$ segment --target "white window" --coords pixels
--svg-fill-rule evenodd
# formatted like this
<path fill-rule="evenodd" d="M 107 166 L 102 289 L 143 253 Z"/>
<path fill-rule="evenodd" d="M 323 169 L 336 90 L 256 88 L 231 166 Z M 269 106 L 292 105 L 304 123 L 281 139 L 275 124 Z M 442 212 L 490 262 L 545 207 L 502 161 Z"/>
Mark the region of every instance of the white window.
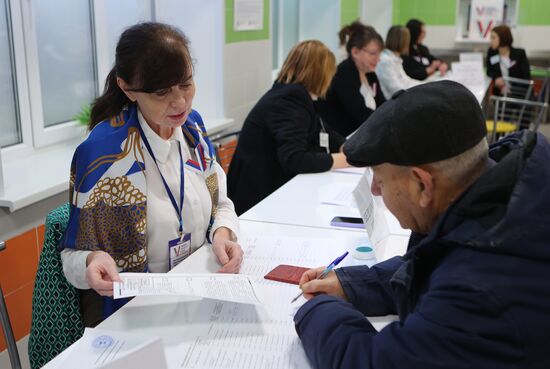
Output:
<path fill-rule="evenodd" d="M 223 57 L 224 37 L 223 30 L 225 0 L 0 0 L 0 47 L 4 50 L 0 55 L 0 195 L 0 206 L 9 207 L 12 211 L 67 189 L 70 163 L 75 147 L 85 137 L 86 127 L 73 120 L 83 107 L 90 104 L 103 91 L 105 79 L 114 64 L 116 45 L 123 30 L 139 22 L 159 20 L 179 27 L 191 41 L 191 52 L 195 61 L 195 80 L 198 86 L 193 106 L 201 112 L 211 133 L 231 125 L 231 120 L 223 118 Z"/>
<path fill-rule="evenodd" d="M 312 39 L 316 39 L 321 41 L 336 54 L 339 48 L 337 35 L 340 28 L 340 0 L 272 0 L 273 28 L 272 36 L 273 48 L 273 69 L 276 70 L 280 69 L 287 55 L 294 45 L 301 41 Z M 314 17 L 310 16 L 315 13 Z"/>
<path fill-rule="evenodd" d="M 10 146 L 22 142 L 18 113 L 18 105 L 16 95 L 16 84 L 14 58 L 13 52 L 9 12 L 7 5 L 5 0 L 0 0 L 0 48 L 5 51 L 0 54 L 0 64 L 2 67 L 0 74 L 0 147 Z"/>

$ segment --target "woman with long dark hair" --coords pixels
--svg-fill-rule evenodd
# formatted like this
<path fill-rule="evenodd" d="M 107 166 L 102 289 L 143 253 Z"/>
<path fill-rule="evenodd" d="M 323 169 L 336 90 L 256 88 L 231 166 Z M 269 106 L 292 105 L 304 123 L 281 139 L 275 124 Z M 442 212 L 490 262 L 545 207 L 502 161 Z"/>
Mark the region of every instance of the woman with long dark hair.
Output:
<path fill-rule="evenodd" d="M 92 107 L 89 137 L 76 149 L 71 166 L 70 215 L 68 228 L 61 243 L 63 268 L 68 281 L 80 290 L 82 315 L 87 326 L 94 326 L 126 302 L 112 299 L 114 281 L 120 280 L 118 272 L 167 272 L 208 241 L 212 243 L 212 249 L 220 264 L 220 272 L 237 273 L 244 255 L 236 240 L 238 222 L 232 202 L 226 197 L 224 172 L 215 160 L 215 154 L 200 115 L 191 108 L 195 90 L 192 61 L 186 37 L 177 28 L 159 23 L 140 23 L 124 31 L 117 45 L 115 65 L 107 77 L 104 93 L 96 99 Z"/>
<path fill-rule="evenodd" d="M 402 55 L 403 61 L 403 67 L 406 73 L 412 78 L 419 80 L 424 80 L 431 75 L 432 75 L 438 70 L 442 76 L 447 72 L 448 68 L 447 64 L 430 53 L 429 48 L 422 43 L 426 35 L 426 28 L 424 23 L 416 19 L 412 19 L 407 22 L 406 26 L 410 33 L 410 41 L 409 50 L 407 55 Z"/>

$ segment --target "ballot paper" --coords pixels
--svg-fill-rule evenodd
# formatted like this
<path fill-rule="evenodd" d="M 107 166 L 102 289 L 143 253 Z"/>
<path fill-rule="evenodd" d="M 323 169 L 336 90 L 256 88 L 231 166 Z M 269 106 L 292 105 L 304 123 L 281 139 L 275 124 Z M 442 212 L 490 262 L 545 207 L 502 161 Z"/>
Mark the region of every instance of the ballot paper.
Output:
<path fill-rule="evenodd" d="M 192 296 L 250 304 L 262 304 L 261 300 L 253 282 L 249 276 L 241 274 L 223 274 L 219 273 L 203 274 L 148 273 L 121 273 L 120 276 L 123 282 L 113 282 L 114 299 L 134 296 L 147 295 L 179 295 Z"/>
<path fill-rule="evenodd" d="M 192 326 L 190 330 L 197 329 L 194 333 L 189 332 L 188 338 L 179 345 L 178 352 L 182 355 L 178 367 L 184 369 L 205 369 L 209 368 L 242 369 L 268 368 L 273 369 L 311 369 L 301 343 L 296 334 L 292 317 L 300 305 L 295 306 L 289 303 L 290 299 L 296 294 L 296 286 L 278 284 L 263 287 L 268 290 L 269 302 L 264 306 L 259 306 L 239 304 L 204 299 L 193 320 L 206 323 Z"/>
<path fill-rule="evenodd" d="M 161 337 L 151 337 L 141 336 L 134 333 L 108 331 L 100 329 L 86 328 L 83 336 L 72 346 L 70 352 L 59 367 L 68 368 L 95 369 L 151 368 L 160 369 L 166 369 L 167 367 L 163 344 Z"/>

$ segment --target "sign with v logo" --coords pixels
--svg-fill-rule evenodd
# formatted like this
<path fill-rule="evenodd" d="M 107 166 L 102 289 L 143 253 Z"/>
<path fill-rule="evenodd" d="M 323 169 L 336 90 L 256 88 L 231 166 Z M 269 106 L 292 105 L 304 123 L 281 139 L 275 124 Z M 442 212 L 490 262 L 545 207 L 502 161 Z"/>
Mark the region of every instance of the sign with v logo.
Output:
<path fill-rule="evenodd" d="M 472 0 L 471 6 L 468 38 L 474 40 L 485 40 L 489 38 L 489 34 L 493 27 L 499 24 L 503 23 L 504 0 Z"/>

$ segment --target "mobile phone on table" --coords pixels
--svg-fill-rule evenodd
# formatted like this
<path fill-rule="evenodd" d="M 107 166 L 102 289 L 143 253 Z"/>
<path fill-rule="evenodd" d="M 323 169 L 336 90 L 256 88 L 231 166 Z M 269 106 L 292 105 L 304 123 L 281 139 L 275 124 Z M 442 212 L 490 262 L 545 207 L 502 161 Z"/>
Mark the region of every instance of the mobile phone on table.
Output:
<path fill-rule="evenodd" d="M 330 225 L 333 226 L 341 227 L 356 228 L 364 228 L 364 226 L 363 219 L 358 217 L 352 217 L 336 216 L 331 220 Z"/>

